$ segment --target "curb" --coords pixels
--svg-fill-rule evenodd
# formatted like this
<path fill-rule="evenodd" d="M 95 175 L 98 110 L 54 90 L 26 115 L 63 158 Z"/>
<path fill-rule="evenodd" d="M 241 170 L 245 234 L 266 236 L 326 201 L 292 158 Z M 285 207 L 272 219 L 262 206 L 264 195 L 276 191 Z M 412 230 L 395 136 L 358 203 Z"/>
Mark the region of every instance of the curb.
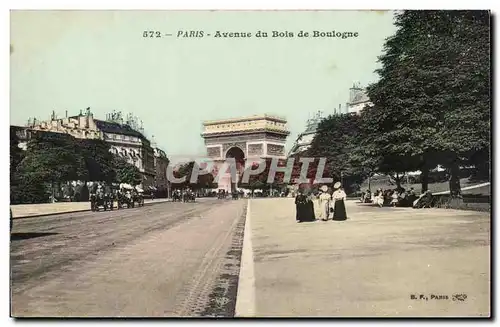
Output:
<path fill-rule="evenodd" d="M 245 317 L 255 317 L 255 282 L 254 261 L 252 241 L 252 234 L 250 220 L 251 222 L 251 215 L 250 206 L 251 200 L 248 200 L 247 211 L 245 222 L 244 235 L 238 284 L 234 317 L 236 318 Z"/>
<path fill-rule="evenodd" d="M 85 212 L 89 212 L 92 210 L 90 209 L 83 209 L 79 210 L 76 210 L 60 212 L 41 214 L 26 216 L 13 217 L 12 219 L 14 220 L 21 219 L 36 218 L 43 217 L 47 217 L 64 214 L 73 213 Z M 148 202 L 144 204 L 144 206 L 170 202 L 172 201 L 158 201 L 156 202 Z M 118 210 L 116 209 L 115 209 L 113 210 Z"/>

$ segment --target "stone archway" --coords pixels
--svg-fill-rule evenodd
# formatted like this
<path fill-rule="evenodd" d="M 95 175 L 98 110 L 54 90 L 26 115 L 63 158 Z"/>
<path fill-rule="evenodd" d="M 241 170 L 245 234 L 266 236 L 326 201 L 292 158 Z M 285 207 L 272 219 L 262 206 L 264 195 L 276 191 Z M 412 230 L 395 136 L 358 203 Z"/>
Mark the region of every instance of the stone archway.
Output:
<path fill-rule="evenodd" d="M 236 170 L 237 174 L 236 178 L 238 179 L 240 173 L 244 170 L 245 166 L 245 160 L 246 160 L 244 151 L 240 148 L 236 146 L 232 146 L 234 147 L 229 148 L 226 153 L 225 155 L 225 159 L 230 158 L 234 158 L 234 159 L 236 163 Z M 237 182 L 231 180 L 230 184 L 231 188 L 230 192 L 237 190 L 238 181 L 235 181 Z"/>
<path fill-rule="evenodd" d="M 286 159 L 286 155 L 284 150 L 287 136 L 289 135 L 286 125 L 286 119 L 269 115 L 252 115 L 254 116 L 230 118 L 219 120 L 203 121 L 203 132 L 201 135 L 204 139 L 207 155 L 210 159 L 214 161 L 215 166 L 213 170 L 213 175 L 218 177 L 218 189 L 229 191 L 235 187 L 234 182 L 231 186 L 230 173 L 219 171 L 225 164 L 226 158 L 235 158 L 238 166 L 242 166 L 242 171 L 244 171 L 244 164 L 249 160 L 252 162 L 260 159 L 275 158 Z"/>

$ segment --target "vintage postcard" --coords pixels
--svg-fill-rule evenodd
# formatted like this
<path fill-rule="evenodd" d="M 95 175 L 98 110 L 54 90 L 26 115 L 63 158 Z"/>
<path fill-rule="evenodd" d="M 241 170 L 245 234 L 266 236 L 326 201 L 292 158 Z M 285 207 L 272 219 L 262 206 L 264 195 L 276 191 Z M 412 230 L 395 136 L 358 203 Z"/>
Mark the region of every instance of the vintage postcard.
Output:
<path fill-rule="evenodd" d="M 13 10 L 10 14 L 10 255 L 11 317 L 41 317 L 248 317 L 491 317 L 491 301 L 491 15 L 489 11 L 440 10 L 354 11 L 326 10 L 264 11 L 224 10 L 174 11 Z"/>

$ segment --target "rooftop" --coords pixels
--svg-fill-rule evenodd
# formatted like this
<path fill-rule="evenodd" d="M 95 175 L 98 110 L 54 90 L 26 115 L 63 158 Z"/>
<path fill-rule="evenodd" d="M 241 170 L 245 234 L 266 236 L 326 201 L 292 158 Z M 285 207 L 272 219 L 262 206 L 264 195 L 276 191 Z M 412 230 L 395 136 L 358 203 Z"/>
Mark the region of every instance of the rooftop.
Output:
<path fill-rule="evenodd" d="M 256 115 L 244 117 L 231 118 L 225 119 L 215 120 L 211 120 L 203 122 L 203 126 L 212 125 L 226 123 L 232 123 L 249 121 L 262 120 L 267 120 L 274 121 L 282 123 L 286 123 L 287 122 L 286 118 L 267 114 L 263 114 L 265 115 Z"/>
<path fill-rule="evenodd" d="M 361 91 L 355 95 L 353 99 L 349 104 L 351 104 L 351 105 L 360 103 L 369 102 L 370 100 L 366 93 L 366 91 Z"/>
<path fill-rule="evenodd" d="M 103 132 L 133 136 L 145 139 L 145 136 L 141 133 L 135 130 L 130 126 L 126 124 L 122 124 L 95 119 L 94 120 L 94 121 L 98 129 L 102 130 Z"/>

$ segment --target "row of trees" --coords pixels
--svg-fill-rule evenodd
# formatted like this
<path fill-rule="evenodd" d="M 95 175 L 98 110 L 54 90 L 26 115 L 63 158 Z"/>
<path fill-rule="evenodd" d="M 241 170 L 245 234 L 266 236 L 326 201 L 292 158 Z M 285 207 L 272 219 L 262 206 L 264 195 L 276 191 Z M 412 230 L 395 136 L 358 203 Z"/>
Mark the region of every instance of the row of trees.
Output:
<path fill-rule="evenodd" d="M 10 167 L 11 189 L 11 203 L 30 203 L 45 202 L 50 194 L 47 190 L 61 189 L 60 185 L 70 181 L 78 180 L 86 182 L 91 181 L 103 181 L 109 183 L 128 183 L 134 185 L 142 183 L 142 176 L 137 167 L 129 163 L 123 158 L 111 154 L 109 144 L 102 140 L 77 139 L 67 134 L 57 133 L 34 133 L 28 143 L 26 152 L 18 147 L 19 142 L 15 129 L 11 128 L 10 143 Z"/>
<path fill-rule="evenodd" d="M 176 182 L 171 183 L 171 189 L 182 189 L 189 188 L 195 191 L 198 191 L 204 189 L 210 189 L 218 187 L 214 180 L 214 176 L 211 174 L 201 174 L 197 176 L 195 183 L 191 183 L 191 178 L 194 171 L 200 171 L 201 168 L 198 163 L 194 161 L 191 161 L 180 165 L 180 167 L 173 172 L 173 176 L 177 179 L 184 178 L 184 181 L 176 183 Z"/>
<path fill-rule="evenodd" d="M 439 165 L 446 168 L 450 177 L 449 181 L 450 193 L 455 197 L 461 194 L 459 178 L 461 167 L 475 167 L 475 174 L 478 179 L 490 177 L 490 19 L 488 11 L 405 11 L 395 15 L 395 23 L 398 29 L 395 35 L 386 40 L 383 56 L 378 57 L 382 67 L 376 71 L 381 79 L 368 87 L 368 95 L 374 106 L 363 109 L 360 115 L 339 115 L 327 117 L 319 124 L 319 131 L 305 156 L 328 157 L 328 170 L 338 180 L 343 179 L 345 185 L 355 185 L 374 173 L 384 173 L 393 175 L 398 185 L 405 172 L 421 170 L 422 191 L 427 191 L 429 171 Z"/>

